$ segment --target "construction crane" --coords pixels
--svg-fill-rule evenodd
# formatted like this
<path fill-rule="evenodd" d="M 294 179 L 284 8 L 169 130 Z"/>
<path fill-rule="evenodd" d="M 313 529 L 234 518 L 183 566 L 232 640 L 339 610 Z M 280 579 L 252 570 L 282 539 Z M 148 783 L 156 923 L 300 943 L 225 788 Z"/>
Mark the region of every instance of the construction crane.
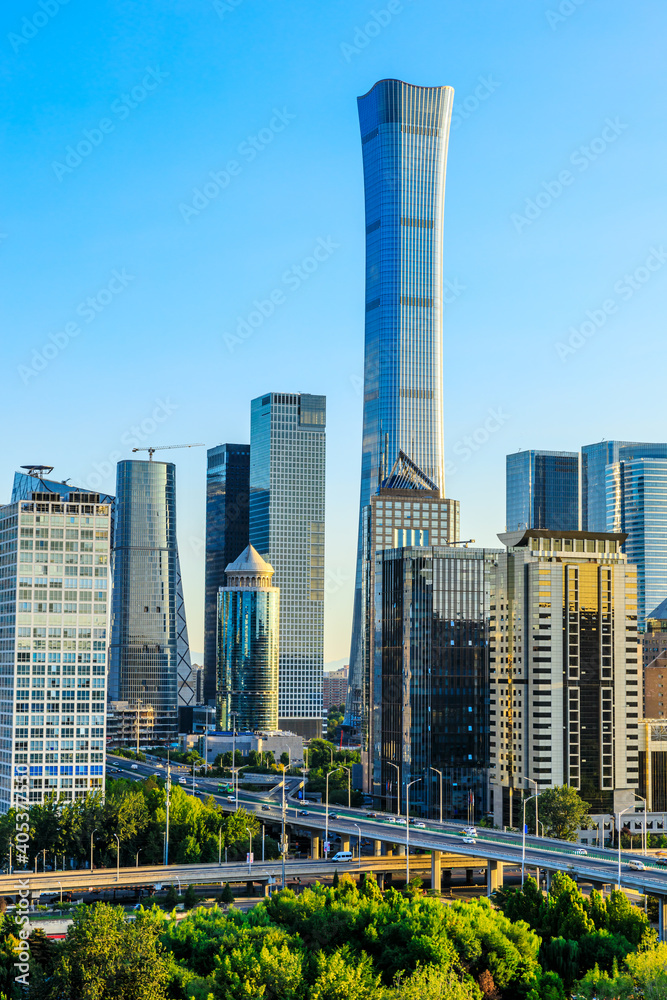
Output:
<path fill-rule="evenodd" d="M 193 444 L 179 444 L 167 446 L 159 446 L 143 448 L 133 448 L 131 452 L 147 451 L 149 456 L 149 461 L 152 461 L 152 457 L 155 451 L 179 449 L 182 448 L 201 447 L 206 446 L 202 443 L 197 443 Z"/>

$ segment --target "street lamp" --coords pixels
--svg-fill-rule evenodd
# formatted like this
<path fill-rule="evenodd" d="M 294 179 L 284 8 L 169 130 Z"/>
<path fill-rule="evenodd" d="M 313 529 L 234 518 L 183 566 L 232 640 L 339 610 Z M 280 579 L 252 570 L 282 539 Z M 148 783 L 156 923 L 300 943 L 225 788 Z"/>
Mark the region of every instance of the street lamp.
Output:
<path fill-rule="evenodd" d="M 360 828 L 358 824 L 354 823 L 355 828 L 357 829 L 358 835 L 358 868 L 362 867 L 361 866 L 361 833 Z"/>
<path fill-rule="evenodd" d="M 246 825 L 246 830 L 249 836 L 249 843 L 248 866 L 248 873 L 251 874 L 252 858 L 252 832 L 250 828 Z"/>
<path fill-rule="evenodd" d="M 407 784 L 406 789 L 406 886 L 409 882 L 409 832 L 410 826 L 409 807 L 410 787 L 422 780 L 421 778 L 417 778 Z"/>
<path fill-rule="evenodd" d="M 219 865 L 223 864 L 222 863 L 221 859 L 222 851 L 222 826 L 221 824 L 219 831 Z"/>
<path fill-rule="evenodd" d="M 139 854 L 141 849 L 138 849 L 136 853 L 136 865 L 137 869 L 139 867 L 138 862 Z"/>
<path fill-rule="evenodd" d="M 526 776 L 526 780 L 531 783 L 535 786 L 535 799 L 536 803 L 535 808 L 535 814 L 536 834 L 539 838 L 539 829 L 538 810 L 539 790 L 537 785 L 537 781 Z M 525 826 L 525 819 L 524 824 Z"/>
<path fill-rule="evenodd" d="M 521 884 L 523 887 L 524 881 L 525 859 L 526 833 L 526 803 L 537 796 L 535 794 L 524 799 L 523 806 L 523 819 L 522 842 L 522 865 Z"/>
<path fill-rule="evenodd" d="M 95 832 L 99 832 L 96 827 L 90 834 L 90 841 L 91 863 L 91 873 L 94 869 L 93 860 L 93 836 Z"/>
<path fill-rule="evenodd" d="M 325 782 L 326 791 L 325 796 L 325 843 L 329 843 L 329 829 L 328 825 L 329 817 L 328 784 L 330 775 L 343 769 L 340 766 L 333 771 L 327 772 Z M 325 855 L 328 859 L 328 850 L 326 850 Z"/>
<path fill-rule="evenodd" d="M 285 889 L 285 863 L 286 845 L 285 841 L 286 827 L 286 806 L 285 795 L 286 777 L 285 766 L 281 764 L 282 770 L 282 818 L 281 841 L 282 873 L 282 883 L 281 888 Z"/>
<path fill-rule="evenodd" d="M 120 843 L 118 835 L 114 833 L 114 836 L 117 841 L 117 874 L 116 881 L 119 882 L 119 859 Z"/>
<path fill-rule="evenodd" d="M 235 804 L 235 809 L 238 813 L 239 806 L 238 795 L 238 776 L 236 766 L 235 752 L 236 732 L 236 719 L 238 716 L 238 712 L 233 711 L 229 713 L 231 718 L 233 719 L 233 739 L 232 762 L 232 772 L 233 782 L 235 785 L 235 795 L 236 799 Z"/>
<path fill-rule="evenodd" d="M 401 816 L 400 801 L 400 769 L 398 765 L 389 760 L 385 760 L 386 764 L 396 769 L 397 773 L 397 816 Z"/>
<path fill-rule="evenodd" d="M 618 888 L 621 889 L 621 838 L 620 819 L 623 814 L 634 808 L 633 805 L 617 813 L 616 814 L 616 825 L 618 840 Z"/>
<path fill-rule="evenodd" d="M 439 821 L 442 825 L 443 819 L 443 775 L 442 771 L 438 769 L 431 766 L 429 769 L 437 773 L 440 777 L 439 800 L 439 805 L 440 819 Z"/>
<path fill-rule="evenodd" d="M 635 792 L 635 797 L 640 799 L 644 805 L 644 825 L 643 829 L 642 846 L 643 854 L 646 855 L 647 851 L 647 799 Z"/>

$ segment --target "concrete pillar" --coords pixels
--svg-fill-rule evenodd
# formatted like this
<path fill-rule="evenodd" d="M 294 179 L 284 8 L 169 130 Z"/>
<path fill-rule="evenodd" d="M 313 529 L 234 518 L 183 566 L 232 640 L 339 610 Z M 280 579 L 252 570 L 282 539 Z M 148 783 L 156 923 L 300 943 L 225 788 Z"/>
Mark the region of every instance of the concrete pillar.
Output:
<path fill-rule="evenodd" d="M 466 869 L 466 885 L 470 887 L 473 883 L 473 869 Z"/>
<path fill-rule="evenodd" d="M 378 886 L 383 891 L 385 887 L 385 873 L 381 872 L 376 874 L 376 878 Z"/>
<path fill-rule="evenodd" d="M 385 842 L 383 846 L 383 854 L 389 857 L 393 857 L 393 844 Z"/>
<path fill-rule="evenodd" d="M 318 860 L 320 856 L 320 837 L 316 832 L 311 832 L 311 859 Z"/>
<path fill-rule="evenodd" d="M 406 845 L 404 844 L 397 844 L 395 845 L 396 849 L 396 854 L 400 856 L 405 856 L 406 852 Z"/>
<path fill-rule="evenodd" d="M 487 895 L 490 896 L 497 889 L 502 887 L 503 883 L 503 879 L 504 867 L 503 862 L 489 859 L 487 865 Z"/>
<path fill-rule="evenodd" d="M 667 931 L 667 897 L 658 897 L 659 925 L 659 941 L 664 942 L 666 938 L 665 936 Z"/>
<path fill-rule="evenodd" d="M 261 882 L 262 892 L 263 897 L 270 897 L 270 888 L 268 883 L 268 879 Z"/>
<path fill-rule="evenodd" d="M 547 869 L 546 878 L 546 890 L 548 894 L 550 892 L 551 876 L 551 871 Z"/>
<path fill-rule="evenodd" d="M 382 854 L 382 842 L 379 840 L 372 840 L 373 856 L 376 857 L 380 857 Z"/>
<path fill-rule="evenodd" d="M 350 851 L 350 839 L 349 835 L 341 834 L 341 851 Z"/>
<path fill-rule="evenodd" d="M 441 859 L 442 851 L 432 850 L 431 855 L 431 889 L 440 893 L 442 876 Z"/>
<path fill-rule="evenodd" d="M 600 881 L 592 881 L 591 884 L 592 885 L 592 889 L 602 892 L 604 887 L 604 883 Z"/>
<path fill-rule="evenodd" d="M 246 895 L 252 897 L 254 894 L 254 882 L 249 880 L 246 883 Z"/>

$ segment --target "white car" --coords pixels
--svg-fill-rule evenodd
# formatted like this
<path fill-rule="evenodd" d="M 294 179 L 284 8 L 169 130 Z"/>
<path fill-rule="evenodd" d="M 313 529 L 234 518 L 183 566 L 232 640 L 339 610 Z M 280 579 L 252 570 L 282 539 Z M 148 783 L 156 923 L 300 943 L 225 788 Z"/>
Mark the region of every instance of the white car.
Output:
<path fill-rule="evenodd" d="M 575 856 L 576 855 L 583 856 L 587 856 L 587 852 L 588 853 L 586 849 L 581 848 L 574 851 Z"/>
<path fill-rule="evenodd" d="M 476 840 L 474 837 L 470 836 L 464 836 L 463 839 L 463 843 L 468 844 L 476 844 Z"/>
<path fill-rule="evenodd" d="M 418 828 L 425 828 L 425 823 L 421 822 L 416 822 L 415 825 Z"/>
<path fill-rule="evenodd" d="M 406 821 L 403 817 L 399 817 L 394 821 L 398 824 L 402 825 L 406 825 Z"/>
<path fill-rule="evenodd" d="M 463 835 L 471 837 L 477 837 L 477 832 L 476 827 L 472 826 L 463 829 Z"/>
<path fill-rule="evenodd" d="M 629 869 L 639 871 L 643 871 L 647 869 L 643 862 L 636 859 L 632 859 L 628 865 Z"/>

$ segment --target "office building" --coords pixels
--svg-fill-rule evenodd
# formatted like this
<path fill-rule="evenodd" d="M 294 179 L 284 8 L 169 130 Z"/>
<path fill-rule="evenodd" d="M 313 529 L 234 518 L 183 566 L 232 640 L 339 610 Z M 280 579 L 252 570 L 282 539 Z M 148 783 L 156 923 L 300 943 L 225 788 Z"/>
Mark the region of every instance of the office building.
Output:
<path fill-rule="evenodd" d="M 339 670 L 325 671 L 323 675 L 323 713 L 327 714 L 330 708 L 345 705 L 348 684 L 349 666 L 345 666 Z"/>
<path fill-rule="evenodd" d="M 279 618 L 280 590 L 272 585 L 273 567 L 261 557 L 251 544 L 234 561 L 225 567 L 227 585 L 218 591 L 217 724 L 221 730 L 232 728 L 253 732 L 259 729 L 277 729 L 278 718 Z"/>
<path fill-rule="evenodd" d="M 308 394 L 270 393 L 251 402 L 250 543 L 275 569 L 274 585 L 280 589 L 281 613 L 279 668 L 279 727 L 307 738 L 320 737 L 322 732 L 322 700 L 324 601 L 325 460 L 326 397 Z"/>
<path fill-rule="evenodd" d="M 364 397 L 359 529 L 350 664 L 350 698 L 362 687 L 362 613 L 363 512 L 382 481 L 402 450 L 444 495 L 443 398 L 443 231 L 446 163 L 454 89 L 450 87 L 420 87 L 385 78 L 358 100 L 365 190 L 366 259 Z M 356 727 L 361 723 L 350 703 L 345 714 L 348 722 Z"/>
<path fill-rule="evenodd" d="M 147 704 L 154 708 L 155 730 L 146 736 L 148 741 L 173 741 L 178 733 L 178 698 L 179 664 L 184 658 L 183 644 L 187 637 L 182 625 L 183 611 L 176 529 L 176 486 L 175 467 L 172 463 L 133 460 L 118 462 L 114 554 L 112 618 L 109 689 L 110 699 L 115 702 L 126 702 L 131 706 Z"/>
<path fill-rule="evenodd" d="M 623 547 L 629 561 L 637 567 L 638 597 L 638 623 L 640 631 L 644 631 L 646 615 L 667 597 L 667 459 L 641 457 L 632 459 L 621 459 L 605 468 L 607 511 L 607 530 L 626 533 L 627 537 Z"/>
<path fill-rule="evenodd" d="M 628 442 L 609 440 L 582 447 L 582 528 L 589 531 L 602 532 L 609 530 L 606 468 L 620 461 L 629 461 L 640 458 L 667 459 L 667 443 Z"/>
<path fill-rule="evenodd" d="M 381 551 L 409 546 L 446 546 L 459 539 L 459 502 L 442 498 L 438 487 L 401 451 L 389 473 L 375 492 L 362 513 L 362 573 L 360 634 L 358 651 L 360 667 L 357 672 L 355 686 L 348 684 L 347 710 L 355 721 L 356 738 L 360 739 L 365 789 L 370 792 L 372 761 L 377 748 L 373 735 L 373 666 L 375 654 L 376 588 L 375 576 L 377 556 Z"/>
<path fill-rule="evenodd" d="M 499 556 L 491 591 L 490 642 L 490 742 L 492 807 L 496 825 L 520 827 L 522 794 L 566 784 L 577 789 L 596 815 L 613 811 L 613 790 L 638 787 L 638 722 L 641 709 L 637 655 L 637 572 L 622 551 L 623 533 L 565 532 L 530 529 L 499 535 L 507 550 Z"/>
<path fill-rule="evenodd" d="M 579 454 L 570 452 L 544 451 L 529 449 L 506 456 L 506 523 L 508 531 L 524 530 L 528 528 L 542 528 L 561 531 L 579 530 L 580 525 Z"/>
<path fill-rule="evenodd" d="M 410 807 L 424 815 L 439 816 L 441 793 L 444 816 L 464 819 L 485 814 L 489 763 L 489 614 L 491 581 L 499 551 L 425 545 L 381 550 L 375 556 L 375 604 L 373 674 L 373 709 L 371 769 L 373 801 L 382 808 L 396 811 L 399 779 L 401 808 L 405 813 L 408 784 L 416 780 L 410 791 Z"/>
<path fill-rule="evenodd" d="M 245 549 L 249 542 L 249 496 L 250 446 L 246 444 L 222 444 L 207 451 L 206 511 L 204 679 L 204 702 L 214 702 L 216 695 L 216 633 L 218 588 L 225 585 L 225 567 Z"/>
<path fill-rule="evenodd" d="M 47 478 L 53 469 L 41 465 L 15 475 L 11 503 L 0 508 L 0 669 L 3 679 L 0 695 L 0 812 L 7 812 L 13 805 L 42 803 L 49 796 L 72 801 L 104 787 L 107 650 L 109 631 L 109 570 L 113 498 Z"/>

